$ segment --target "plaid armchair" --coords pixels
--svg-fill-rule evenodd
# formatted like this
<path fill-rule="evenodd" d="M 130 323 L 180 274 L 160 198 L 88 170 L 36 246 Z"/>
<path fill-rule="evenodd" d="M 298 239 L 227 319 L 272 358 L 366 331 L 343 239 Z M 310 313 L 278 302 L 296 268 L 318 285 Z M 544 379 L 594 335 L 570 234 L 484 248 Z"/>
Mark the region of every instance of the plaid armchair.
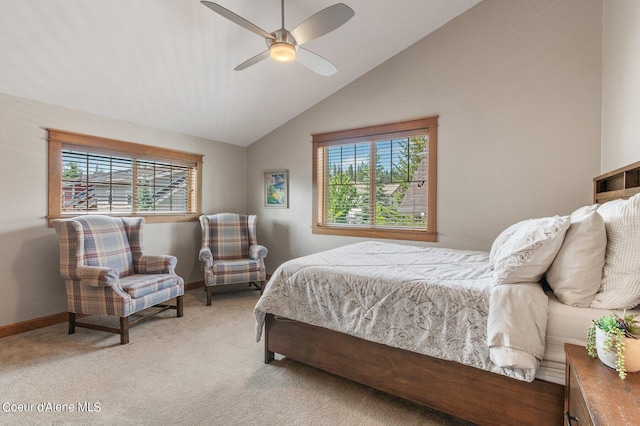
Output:
<path fill-rule="evenodd" d="M 257 215 L 243 215 L 231 213 L 212 214 L 200 216 L 202 240 L 199 259 L 204 270 L 205 280 L 205 287 L 207 294 L 207 306 L 211 306 L 211 291 L 214 286 L 243 283 L 249 283 L 251 290 L 258 290 L 262 293 L 266 277 L 266 272 L 264 260 L 268 252 L 267 248 L 257 244 L 256 231 Z"/>
<path fill-rule="evenodd" d="M 76 326 L 121 334 L 121 344 L 129 343 L 129 326 L 169 309 L 176 309 L 178 318 L 183 316 L 184 280 L 173 272 L 178 260 L 173 256 L 151 256 L 142 254 L 142 236 L 143 218 L 119 218 L 97 215 L 89 215 L 70 219 L 59 219 L 53 221 L 60 245 L 60 271 L 66 287 L 69 316 L 69 334 L 74 334 Z M 76 314 L 115 316 L 121 317 L 119 328 L 110 327 L 76 321 Z M 130 321 L 129 316 L 150 307 L 158 308 L 147 312 Z M 176 297 L 176 305 L 166 305 L 162 303 Z"/>

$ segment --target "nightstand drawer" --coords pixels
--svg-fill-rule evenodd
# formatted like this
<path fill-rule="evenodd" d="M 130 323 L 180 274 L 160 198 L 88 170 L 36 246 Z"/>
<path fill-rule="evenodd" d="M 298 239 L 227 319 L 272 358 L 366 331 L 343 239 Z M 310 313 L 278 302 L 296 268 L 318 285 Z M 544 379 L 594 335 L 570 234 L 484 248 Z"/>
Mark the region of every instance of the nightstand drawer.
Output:
<path fill-rule="evenodd" d="M 596 358 L 592 358 L 588 355 L 585 347 L 568 344 L 565 347 L 566 358 L 565 423 L 568 415 L 576 420 L 570 421 L 567 425 L 625 426 L 640 424 L 640 372 L 628 374 L 626 380 L 620 379 L 616 371 L 606 366 Z"/>
<path fill-rule="evenodd" d="M 568 381 L 566 389 L 568 405 L 566 408 L 565 417 L 565 422 L 566 426 L 587 425 L 593 425 L 586 403 L 584 400 L 579 384 L 575 369 L 569 367 Z"/>

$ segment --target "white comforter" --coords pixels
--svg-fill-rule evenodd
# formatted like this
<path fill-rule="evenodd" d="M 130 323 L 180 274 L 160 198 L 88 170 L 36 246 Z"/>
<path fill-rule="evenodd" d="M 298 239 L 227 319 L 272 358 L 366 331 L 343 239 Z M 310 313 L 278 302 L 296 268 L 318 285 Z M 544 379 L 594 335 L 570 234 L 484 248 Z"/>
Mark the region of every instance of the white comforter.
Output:
<path fill-rule="evenodd" d="M 371 241 L 350 245 L 288 261 L 280 266 L 272 276 L 255 308 L 257 323 L 257 341 L 261 336 L 265 317 L 268 313 L 315 325 L 375 342 L 443 359 L 450 360 L 525 381 L 532 381 L 543 352 L 548 309 L 547 297 L 539 284 L 496 285 L 489 264 L 489 254 L 483 252 L 421 247 Z"/>

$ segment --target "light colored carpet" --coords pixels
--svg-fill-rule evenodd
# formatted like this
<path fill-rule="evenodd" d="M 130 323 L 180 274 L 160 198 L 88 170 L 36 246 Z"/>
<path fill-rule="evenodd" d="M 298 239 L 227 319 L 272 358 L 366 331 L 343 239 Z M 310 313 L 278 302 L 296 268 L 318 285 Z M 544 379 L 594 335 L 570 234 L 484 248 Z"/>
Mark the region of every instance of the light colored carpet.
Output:
<path fill-rule="evenodd" d="M 263 364 L 263 342 L 255 343 L 253 308 L 258 298 L 258 292 L 243 293 L 214 297 L 212 307 L 205 306 L 205 293 L 201 288 L 185 293 L 185 317 L 176 318 L 173 309 L 131 328 L 129 345 L 120 345 L 118 335 L 80 328 L 72 335 L 67 335 L 67 324 L 60 324 L 0 339 L 0 425 L 50 424 L 248 425 L 466 425 L 462 421 L 337 377 L 281 357 L 269 365 Z M 19 404 L 33 412 L 19 412 Z"/>

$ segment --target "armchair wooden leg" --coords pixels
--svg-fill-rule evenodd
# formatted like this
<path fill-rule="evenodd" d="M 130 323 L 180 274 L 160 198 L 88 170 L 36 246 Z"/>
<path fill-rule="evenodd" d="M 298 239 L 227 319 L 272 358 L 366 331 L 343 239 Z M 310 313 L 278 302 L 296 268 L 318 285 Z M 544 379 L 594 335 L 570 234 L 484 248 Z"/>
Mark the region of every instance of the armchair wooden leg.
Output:
<path fill-rule="evenodd" d="M 177 317 L 182 317 L 183 315 L 183 296 L 178 296 L 176 300 Z"/>
<path fill-rule="evenodd" d="M 69 312 L 69 323 L 68 334 L 74 334 L 75 332 L 75 313 Z"/>
<path fill-rule="evenodd" d="M 129 342 L 129 322 L 127 317 L 120 317 L 120 328 L 121 344 L 128 344 Z"/>
<path fill-rule="evenodd" d="M 210 286 L 206 286 L 206 291 L 207 295 L 206 300 L 206 304 L 207 306 L 211 306 L 211 288 Z"/>

